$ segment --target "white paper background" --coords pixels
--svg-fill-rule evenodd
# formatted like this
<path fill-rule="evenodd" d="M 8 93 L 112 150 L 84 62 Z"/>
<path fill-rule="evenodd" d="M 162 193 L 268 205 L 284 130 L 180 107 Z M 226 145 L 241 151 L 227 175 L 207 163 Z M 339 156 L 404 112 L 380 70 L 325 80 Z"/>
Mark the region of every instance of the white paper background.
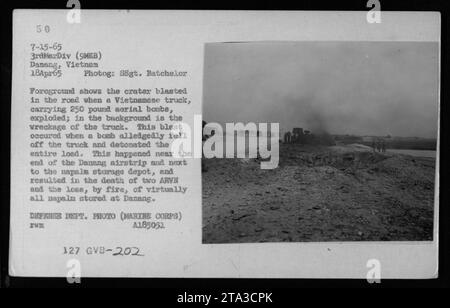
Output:
<path fill-rule="evenodd" d="M 435 226 L 435 242 L 376 243 L 370 242 L 336 243 L 274 243 L 202 245 L 201 173 L 199 159 L 192 163 L 180 176 L 190 181 L 188 193 L 181 199 L 160 199 L 161 203 L 150 208 L 143 206 L 123 206 L 120 210 L 137 212 L 150 209 L 181 210 L 184 216 L 181 224 L 176 224 L 163 232 L 133 230 L 123 222 L 99 223 L 92 220 L 86 223 L 47 222 L 45 230 L 30 230 L 27 223 L 31 206 L 23 193 L 27 186 L 28 138 L 26 129 L 29 109 L 26 98 L 29 87 L 88 87 L 125 86 L 123 79 L 100 80 L 83 80 L 76 74 L 68 74 L 60 80 L 32 82 L 28 74 L 29 43 L 38 39 L 34 31 L 36 24 L 49 24 L 52 30 L 47 40 L 62 42 L 68 53 L 77 50 L 101 50 L 104 55 L 103 67 L 111 70 L 144 68 L 161 69 L 181 69 L 189 71 L 190 78 L 184 81 L 157 81 L 153 85 L 173 87 L 181 84 L 189 89 L 193 103 L 189 112 L 184 114 L 190 123 L 194 114 L 201 114 L 204 42 L 330 40 L 361 41 L 440 41 L 440 13 L 396 13 L 382 12 L 382 24 L 367 24 L 365 12 L 261 12 L 241 11 L 205 12 L 187 11 L 81 11 L 81 24 L 66 23 L 66 11 L 46 10 L 16 10 L 14 14 L 11 171 L 11 229 L 10 274 L 14 276 L 66 276 L 68 257 L 61 254 L 62 246 L 104 246 L 129 245 L 143 247 L 146 258 L 122 258 L 102 256 L 80 256 L 83 277 L 271 277 L 290 278 L 303 277 L 320 278 L 339 277 L 366 278 L 368 259 L 379 259 L 382 267 L 382 278 L 435 278 L 437 271 L 437 219 Z M 111 205 L 93 204 L 93 210 L 87 205 L 79 210 L 89 213 L 111 210 Z M 152 79 L 129 79 L 130 87 L 152 87 Z M 62 206 L 48 206 L 33 207 L 33 211 L 61 211 Z M 76 206 L 68 205 L 63 209 L 77 211 Z"/>

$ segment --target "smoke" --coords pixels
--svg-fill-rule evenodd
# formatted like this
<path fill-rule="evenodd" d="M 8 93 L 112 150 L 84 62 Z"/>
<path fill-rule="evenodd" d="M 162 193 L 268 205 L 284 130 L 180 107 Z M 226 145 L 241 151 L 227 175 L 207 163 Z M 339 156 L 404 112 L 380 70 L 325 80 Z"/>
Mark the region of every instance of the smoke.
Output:
<path fill-rule="evenodd" d="M 225 122 L 280 122 L 280 131 L 290 130 L 294 127 L 301 127 L 318 134 L 330 133 L 336 134 L 381 135 L 436 137 L 437 129 L 438 75 L 438 43 L 422 42 L 312 42 L 277 43 L 208 44 L 206 49 L 204 95 L 204 115 L 210 121 Z"/>

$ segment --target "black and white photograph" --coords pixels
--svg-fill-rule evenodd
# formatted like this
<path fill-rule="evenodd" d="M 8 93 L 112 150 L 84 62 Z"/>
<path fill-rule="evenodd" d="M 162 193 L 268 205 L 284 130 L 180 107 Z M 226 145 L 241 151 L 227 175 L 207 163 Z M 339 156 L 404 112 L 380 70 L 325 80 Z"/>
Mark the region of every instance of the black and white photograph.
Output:
<path fill-rule="evenodd" d="M 433 241 L 437 141 L 438 135 L 439 45 L 435 42 L 365 42 L 361 41 L 323 42 L 307 41 L 269 42 L 207 43 L 205 49 L 203 96 L 203 124 L 206 128 L 211 123 L 224 127 L 229 123 L 243 123 L 238 131 L 223 130 L 224 150 L 235 143 L 234 135 L 245 144 L 244 153 L 236 153 L 240 149 L 234 146 L 235 158 L 211 157 L 202 159 L 202 238 L 204 244 L 282 242 L 409 241 Z M 261 156 L 251 157 L 249 153 L 260 145 L 262 135 L 267 139 L 264 144 L 277 144 L 278 165 L 270 170 L 261 168 Z M 279 123 L 279 134 L 259 132 L 258 123 Z M 210 128 L 211 134 L 204 135 L 204 142 L 217 136 L 217 130 Z"/>

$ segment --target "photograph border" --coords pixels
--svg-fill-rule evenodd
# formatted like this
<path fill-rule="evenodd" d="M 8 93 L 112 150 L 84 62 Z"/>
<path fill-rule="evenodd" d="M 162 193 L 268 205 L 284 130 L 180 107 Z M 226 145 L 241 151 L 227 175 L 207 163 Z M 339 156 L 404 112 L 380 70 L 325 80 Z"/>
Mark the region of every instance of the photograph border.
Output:
<path fill-rule="evenodd" d="M 449 261 L 448 257 L 449 249 L 449 210 L 446 206 L 448 199 L 448 191 L 444 188 L 440 193 L 439 224 L 439 277 L 431 280 L 383 280 L 381 284 L 370 284 L 364 279 L 349 280 L 345 279 L 240 279 L 164 278 L 83 278 L 82 285 L 69 285 L 65 278 L 55 278 L 9 277 L 8 272 L 9 240 L 10 188 L 10 145 L 11 97 L 12 11 L 16 8 L 41 8 L 64 9 L 62 1 L 48 1 L 44 2 L 28 1 L 17 1 L 2 8 L 2 39 L 3 43 L 1 65 L 1 97 L 6 106 L 1 114 L 1 119 L 5 132 L 9 132 L 2 145 L 2 153 L 5 169 L 2 187 L 1 228 L 1 286 L 6 288 L 31 287 L 164 287 L 209 289 L 207 288 L 262 289 L 278 287 L 290 288 L 295 287 L 368 287 L 372 286 L 387 287 L 449 287 Z M 240 3 L 236 6 L 229 2 L 225 3 L 204 5 L 200 4 L 178 5 L 161 1 L 144 3 L 135 1 L 98 1 L 94 3 L 83 2 L 83 9 L 191 9 L 226 10 L 233 9 L 246 10 L 250 9 L 263 10 L 325 10 L 366 11 L 362 1 L 341 1 L 319 2 L 315 4 L 311 2 L 288 5 L 279 2 L 271 7 L 266 4 L 252 5 Z M 441 93 L 440 98 L 441 102 L 446 102 L 450 96 L 447 85 L 449 76 L 448 67 L 449 48 L 448 44 L 449 12 L 446 1 L 382 1 L 382 10 L 391 11 L 441 11 Z M 447 122 L 442 120 L 445 113 L 446 104 L 442 103 L 441 107 L 440 122 L 440 149 L 441 157 L 447 157 L 448 147 L 446 135 Z M 447 178 L 448 164 L 445 160 L 440 160 L 440 183 Z"/>

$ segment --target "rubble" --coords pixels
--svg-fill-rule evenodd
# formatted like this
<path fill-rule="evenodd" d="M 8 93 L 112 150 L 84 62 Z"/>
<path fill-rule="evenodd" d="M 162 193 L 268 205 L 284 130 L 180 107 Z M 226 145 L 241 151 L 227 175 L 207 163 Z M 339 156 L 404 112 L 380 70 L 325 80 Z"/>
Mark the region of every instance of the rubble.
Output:
<path fill-rule="evenodd" d="M 271 170 L 261 170 L 256 162 L 245 163 L 238 159 L 209 159 L 204 162 L 209 171 L 202 174 L 204 243 L 305 241 L 358 241 L 362 239 L 371 241 L 432 240 L 434 195 L 435 162 L 433 158 L 411 157 L 406 155 L 377 153 L 367 149 L 349 146 L 317 146 L 292 143 L 280 145 L 280 162 L 278 168 Z M 283 230 L 289 232 L 289 238 L 283 236 Z"/>

